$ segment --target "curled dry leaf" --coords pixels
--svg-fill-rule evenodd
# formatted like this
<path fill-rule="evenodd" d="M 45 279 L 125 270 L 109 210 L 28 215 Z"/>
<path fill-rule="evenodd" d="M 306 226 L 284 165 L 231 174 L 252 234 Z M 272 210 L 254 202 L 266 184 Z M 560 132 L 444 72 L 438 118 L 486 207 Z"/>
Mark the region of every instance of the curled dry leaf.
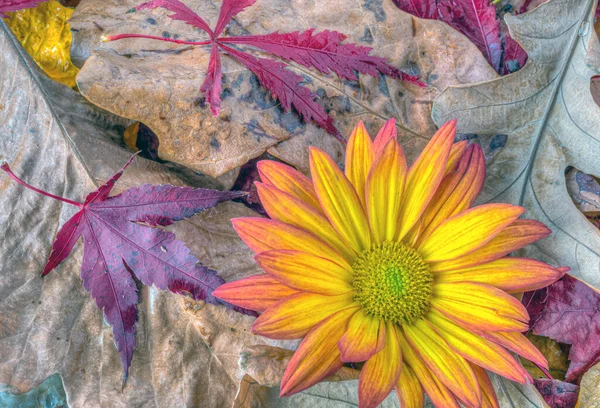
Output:
<path fill-rule="evenodd" d="M 260 84 L 254 75 L 227 55 L 222 55 L 223 93 L 220 116 L 216 119 L 198 97 L 210 56 L 210 50 L 143 39 L 128 39 L 106 43 L 100 43 L 100 35 L 112 35 L 124 32 L 189 40 L 205 40 L 208 36 L 182 22 L 170 19 L 164 10 L 141 10 L 131 14 L 126 12 L 140 4 L 134 0 L 83 0 L 70 22 L 74 30 L 74 53 L 82 59 L 88 58 L 77 80 L 83 95 L 95 104 L 122 116 L 142 121 L 156 133 L 160 139 L 159 156 L 215 177 L 267 152 L 306 171 L 308 167 L 308 143 L 323 148 L 334 157 L 342 159 L 341 144 L 312 124 L 304 124 L 296 113 L 285 113 Z M 425 89 L 390 78 L 359 75 L 359 81 L 342 80 L 333 74 L 327 75 L 292 62 L 290 71 L 303 77 L 306 87 L 320 96 L 319 102 L 333 119 L 341 134 L 348 134 L 360 118 L 374 131 L 390 117 L 397 118 L 399 135 L 411 160 L 427 141 L 421 134 L 433 134 L 435 128 L 430 118 L 431 100 L 437 91 L 449 85 L 494 78 L 496 74 L 483 57 L 467 39 L 443 23 L 415 19 L 400 10 L 389 0 L 377 0 L 366 3 L 362 0 L 323 2 L 258 0 L 255 5 L 238 14 L 225 30 L 227 35 L 262 35 L 277 31 L 304 31 L 310 27 L 337 31 L 348 35 L 348 41 L 373 48 L 372 55 L 385 55 L 392 66 L 406 69 L 432 86 Z M 217 21 L 221 1 L 193 1 L 185 3 L 209 23 Z M 266 55 L 257 51 L 256 58 Z"/>
<path fill-rule="evenodd" d="M 513 74 L 494 80 L 466 86 L 449 87 L 434 101 L 433 118 L 440 124 L 451 118 L 458 118 L 459 132 L 508 135 L 505 146 L 488 162 L 488 175 L 480 198 L 481 202 L 502 201 L 526 206 L 529 217 L 536 218 L 554 230 L 552 235 L 530 247 L 524 254 L 552 264 L 571 267 L 572 273 L 594 286 L 600 287 L 600 233 L 577 209 L 568 195 L 564 174 L 567 167 L 572 166 L 590 175 L 600 175 L 600 109 L 593 101 L 589 84 L 598 67 L 588 65 L 591 56 L 600 54 L 598 39 L 593 29 L 595 0 L 550 0 L 531 11 L 517 16 L 504 16 L 511 34 L 528 51 L 529 59 L 525 67 Z"/>

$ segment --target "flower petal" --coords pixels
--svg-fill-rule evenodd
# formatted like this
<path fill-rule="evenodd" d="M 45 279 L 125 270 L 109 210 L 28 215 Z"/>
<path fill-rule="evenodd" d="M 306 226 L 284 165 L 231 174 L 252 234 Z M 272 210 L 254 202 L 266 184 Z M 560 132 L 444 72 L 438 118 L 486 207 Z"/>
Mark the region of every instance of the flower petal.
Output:
<path fill-rule="evenodd" d="M 361 309 L 353 316 L 348 325 L 347 330 L 338 343 L 342 361 L 347 362 L 362 362 L 367 360 L 376 353 L 382 350 L 385 345 L 385 323 L 381 320 L 368 315 Z"/>
<path fill-rule="evenodd" d="M 480 332 L 481 336 L 502 346 L 539 366 L 547 369 L 549 368 L 547 360 L 544 356 L 522 333 L 516 332 L 485 332 Z"/>
<path fill-rule="evenodd" d="M 337 295 L 347 293 L 352 290 L 352 272 L 350 268 L 345 268 L 330 260 L 299 251 L 283 250 L 264 251 L 254 257 L 257 262 L 265 272 L 284 284 L 298 290 L 328 295 Z"/>
<path fill-rule="evenodd" d="M 347 308 L 353 305 L 352 293 L 334 296 L 329 296 L 310 293 L 298 293 L 283 300 L 268 309 L 257 318 L 252 326 L 252 332 L 274 339 L 296 339 L 301 338 L 307 333 L 316 325 L 331 315 L 339 311 Z"/>
<path fill-rule="evenodd" d="M 406 159 L 401 147 L 396 141 L 392 140 L 385 146 L 373 165 L 368 177 L 365 190 L 367 214 L 375 243 L 380 243 L 393 240 L 397 231 L 397 222 L 401 204 L 407 170 Z"/>
<path fill-rule="evenodd" d="M 426 262 L 438 262 L 453 259 L 472 252 L 489 242 L 504 229 L 513 222 L 526 210 L 522 207 L 506 204 L 495 203 L 478 206 L 462 212 L 442 222 L 423 242 L 418 249 Z"/>
<path fill-rule="evenodd" d="M 485 157 L 479 145 L 470 145 L 458 164 L 457 170 L 445 176 L 429 206 L 427 208 L 422 217 L 424 227 L 419 239 L 419 243 L 425 239 L 445 220 L 455 215 L 468 209 L 473 203 L 480 192 L 484 182 L 485 176 Z"/>
<path fill-rule="evenodd" d="M 262 204 L 270 218 L 276 220 L 301 228 L 312 233 L 327 243 L 333 248 L 345 257 L 346 260 L 351 263 L 356 259 L 356 253 L 341 238 L 331 225 L 328 220 L 321 211 L 317 211 L 311 206 L 302 200 L 282 191 L 271 185 L 260 183 L 255 183 Z"/>
<path fill-rule="evenodd" d="M 445 124 L 439 129 L 420 155 L 412 165 L 408 171 L 404 197 L 399 219 L 399 230 L 397 238 L 400 242 L 417 221 L 427 206 L 434 194 L 444 174 L 456 131 L 456 119 Z"/>
<path fill-rule="evenodd" d="M 400 343 L 403 359 L 413 370 L 425 392 L 426 392 L 433 403 L 435 407 L 454 408 L 460 408 L 453 395 L 450 391 L 427 367 L 421 358 L 414 349 L 410 345 L 400 329 L 397 333 Z"/>
<path fill-rule="evenodd" d="M 458 326 L 434 309 L 427 314 L 427 321 L 430 322 L 435 331 L 444 339 L 451 349 L 464 358 L 484 368 L 514 381 L 524 384 L 531 378 L 527 372 L 505 349 L 474 334 Z"/>
<path fill-rule="evenodd" d="M 263 160 L 256 165 L 261 179 L 263 183 L 272 185 L 281 190 L 305 202 L 310 205 L 318 211 L 322 213 L 322 210 L 312 183 L 309 178 L 290 166 L 277 162 L 269 160 Z"/>
<path fill-rule="evenodd" d="M 449 156 L 448 161 L 446 166 L 445 175 L 455 171 L 468 145 L 468 140 L 463 140 L 453 144 Z"/>
<path fill-rule="evenodd" d="M 310 167 L 316 192 L 322 207 L 327 217 L 340 236 L 359 254 L 363 249 L 370 247 L 371 241 L 368 223 L 362 205 L 354 188 L 350 182 L 333 161 L 325 152 L 315 147 L 310 147 Z"/>
<path fill-rule="evenodd" d="M 515 221 L 484 246 L 477 250 L 453 260 L 431 263 L 430 270 L 434 272 L 453 270 L 478 265 L 501 258 L 512 252 L 548 236 L 552 232 L 542 223 L 534 220 L 526 219 L 520 219 Z"/>
<path fill-rule="evenodd" d="M 236 281 L 223 284 L 213 291 L 213 295 L 219 298 L 237 306 L 257 311 L 262 312 L 276 303 L 289 296 L 299 293 L 297 290 L 291 288 L 264 274 L 252 276 Z"/>
<path fill-rule="evenodd" d="M 376 136 L 373 143 L 373 147 L 375 158 L 382 152 L 384 148 L 390 140 L 397 140 L 396 120 L 393 118 L 391 118 L 381 127 Z"/>
<path fill-rule="evenodd" d="M 345 331 L 349 320 L 359 307 L 359 306 L 342 310 L 332 315 L 312 329 L 306 336 L 294 354 L 285 371 L 282 378 L 280 396 L 288 396 L 310 387 L 328 376 L 333 374 L 343 365 L 337 345 L 341 333 Z"/>
<path fill-rule="evenodd" d="M 248 218 L 238 218 L 232 219 L 233 226 L 240 237 L 253 252 L 258 253 L 270 250 L 297 250 L 331 260 L 344 267 L 350 267 L 341 254 L 337 252 L 323 241 L 305 230 L 279 221 L 262 218 L 246 217 Z"/>
<path fill-rule="evenodd" d="M 443 315 L 465 327 L 476 330 L 503 331 L 524 331 L 528 329 L 529 316 L 524 306 L 515 298 L 496 288 L 487 285 L 476 283 L 443 283 L 434 285 L 433 290 L 434 294 L 431 300 L 431 305 Z"/>
<path fill-rule="evenodd" d="M 422 387 L 416 375 L 412 369 L 408 364 L 404 363 L 399 380 L 395 389 L 401 408 L 424 408 L 424 395 Z"/>
<path fill-rule="evenodd" d="M 385 331 L 386 333 L 385 347 L 368 360 L 361 369 L 359 380 L 359 405 L 364 408 L 376 408 L 388 395 L 397 383 L 401 374 L 402 364 L 402 357 L 399 342 L 394 324 L 388 323 Z"/>
<path fill-rule="evenodd" d="M 510 293 L 517 293 L 539 289 L 547 286 L 559 279 L 565 274 L 563 272 L 545 263 L 535 260 L 526 258 L 506 257 L 491 262 L 476 266 L 438 273 L 436 273 L 436 282 L 440 283 L 459 282 L 474 282 L 486 284 L 496 287 Z"/>
<path fill-rule="evenodd" d="M 347 178 L 354 187 L 363 206 L 365 208 L 365 197 L 364 193 L 366 180 L 374 158 L 373 144 L 370 136 L 362 121 L 360 121 L 353 131 L 348 141 L 345 160 L 345 173 Z"/>
<path fill-rule="evenodd" d="M 495 391 L 487 373 L 483 368 L 479 367 L 474 364 L 470 364 L 471 367 L 476 376 L 482 392 L 482 403 L 481 408 L 500 408 L 500 407 Z"/>
<path fill-rule="evenodd" d="M 481 394 L 475 375 L 466 361 L 450 349 L 443 339 L 423 320 L 419 320 L 411 325 L 403 325 L 403 330 L 408 341 L 427 366 L 440 381 L 445 385 L 465 404 L 471 406 L 480 406 Z"/>

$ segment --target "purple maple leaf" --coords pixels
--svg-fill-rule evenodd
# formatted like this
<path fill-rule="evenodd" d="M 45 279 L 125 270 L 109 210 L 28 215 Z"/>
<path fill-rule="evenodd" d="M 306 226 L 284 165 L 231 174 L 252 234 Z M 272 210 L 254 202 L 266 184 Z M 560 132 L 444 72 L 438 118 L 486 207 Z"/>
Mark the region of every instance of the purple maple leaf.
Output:
<path fill-rule="evenodd" d="M 133 156 L 118 173 L 95 191 L 87 195 L 83 204 L 42 191 L 18 179 L 5 162 L 1 168 L 20 184 L 42 194 L 78 207 L 79 211 L 61 227 L 53 244 L 51 254 L 42 274 L 46 275 L 68 257 L 77 241 L 83 237 L 84 251 L 81 272 L 84 287 L 94 298 L 99 309 L 103 309 L 106 320 L 111 326 L 124 370 L 123 381 L 125 385 L 135 346 L 138 295 L 134 277 L 147 286 L 153 285 L 160 289 L 191 296 L 207 303 L 231 306 L 213 296 L 212 292 L 224 282 L 214 271 L 200 264 L 183 242 L 176 239 L 174 234 L 158 228 L 149 228 L 141 223 L 153 227 L 169 225 L 222 202 L 243 196 L 244 192 L 226 192 L 168 185 L 144 185 L 132 188 L 117 196 L 108 196 L 115 184 L 133 159 Z M 239 312 L 250 313 L 234 307 Z"/>

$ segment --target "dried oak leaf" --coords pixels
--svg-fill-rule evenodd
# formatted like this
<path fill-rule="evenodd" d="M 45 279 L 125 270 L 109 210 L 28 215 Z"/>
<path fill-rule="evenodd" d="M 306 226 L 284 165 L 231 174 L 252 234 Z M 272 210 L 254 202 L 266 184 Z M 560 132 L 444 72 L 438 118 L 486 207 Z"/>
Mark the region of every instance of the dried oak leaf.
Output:
<path fill-rule="evenodd" d="M 470 85 L 449 87 L 436 98 L 433 109 L 433 118 L 439 125 L 451 118 L 458 118 L 458 132 L 507 135 L 506 144 L 487 163 L 488 174 L 479 202 L 506 202 L 523 205 L 531 216 L 549 226 L 553 231 L 552 235 L 526 250 L 522 254 L 553 264 L 571 267 L 572 274 L 600 289 L 600 233 L 576 207 L 568 195 L 565 178 L 565 171 L 569 165 L 591 175 L 600 175 L 600 109 L 593 101 L 589 85 L 591 78 L 599 67 L 587 65 L 600 51 L 598 39 L 593 29 L 595 0 L 550 0 L 531 11 L 517 16 L 504 16 L 511 34 L 527 50 L 529 57 L 527 64 L 516 73 L 494 80 Z"/>
<path fill-rule="evenodd" d="M 263 154 L 264 150 L 304 171 L 308 170 L 308 145 L 320 146 L 339 161 L 343 160 L 343 150 L 340 143 L 314 124 L 303 122 L 297 113 L 284 111 L 259 82 L 256 75 L 228 55 L 221 55 L 222 89 L 221 112 L 218 119 L 213 117 L 205 98 L 199 98 L 199 90 L 205 81 L 212 48 L 195 47 L 146 39 L 131 39 L 102 43 L 100 36 L 130 33 L 196 41 L 209 40 L 203 30 L 167 17 L 172 13 L 161 9 L 126 12 L 139 5 L 139 0 L 83 0 L 69 22 L 74 30 L 74 54 L 78 60 L 88 59 L 77 79 L 80 90 L 93 103 L 119 115 L 141 121 L 150 127 L 160 139 L 159 155 L 163 159 L 179 163 L 208 175 L 217 176 Z M 344 33 L 352 43 L 373 48 L 372 54 L 386 56 L 391 66 L 408 70 L 430 84 L 430 88 L 420 88 L 386 76 L 358 75 L 358 81 L 343 80 L 333 72 L 327 75 L 292 61 L 285 69 L 303 77 L 305 87 L 319 96 L 319 101 L 343 135 L 349 135 L 356 122 L 361 119 L 374 131 L 389 117 L 395 117 L 400 138 L 411 160 L 427 141 L 421 134 L 433 134 L 435 129 L 430 112 L 432 97 L 447 85 L 494 78 L 496 74 L 473 44 L 462 35 L 441 22 L 424 20 L 415 22 L 388 0 L 377 0 L 366 3 L 362 0 L 317 2 L 273 0 L 258 0 L 256 4 L 237 15 L 225 29 L 224 35 L 243 37 L 248 34 L 261 36 L 281 30 L 305 32 L 308 26 Z M 185 3 L 213 27 L 218 19 L 222 3 L 216 0 L 207 1 L 191 0 Z M 252 52 L 256 59 L 270 55 L 258 48 Z M 322 35 L 313 31 L 312 38 Z"/>
<path fill-rule="evenodd" d="M 531 315 L 531 328 L 534 334 L 548 337 L 559 342 L 571 345 L 568 357 L 570 363 L 565 376 L 565 382 L 578 382 L 581 376 L 594 365 L 600 362 L 600 292 L 581 281 L 566 274 L 563 278 L 546 288 L 527 293 L 522 300 Z"/>

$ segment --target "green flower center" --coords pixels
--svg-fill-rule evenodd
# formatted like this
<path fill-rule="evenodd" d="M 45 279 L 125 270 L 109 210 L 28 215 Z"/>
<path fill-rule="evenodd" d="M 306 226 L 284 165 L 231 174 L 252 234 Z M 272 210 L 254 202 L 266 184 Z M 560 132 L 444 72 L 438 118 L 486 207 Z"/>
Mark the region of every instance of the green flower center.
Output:
<path fill-rule="evenodd" d="M 401 243 L 393 242 L 385 242 L 362 252 L 352 266 L 354 275 L 354 299 L 359 302 L 367 313 L 384 320 L 398 324 L 405 324 L 412 323 L 427 312 L 432 294 L 433 277 L 427 265 L 419 254 L 413 249 Z"/>

